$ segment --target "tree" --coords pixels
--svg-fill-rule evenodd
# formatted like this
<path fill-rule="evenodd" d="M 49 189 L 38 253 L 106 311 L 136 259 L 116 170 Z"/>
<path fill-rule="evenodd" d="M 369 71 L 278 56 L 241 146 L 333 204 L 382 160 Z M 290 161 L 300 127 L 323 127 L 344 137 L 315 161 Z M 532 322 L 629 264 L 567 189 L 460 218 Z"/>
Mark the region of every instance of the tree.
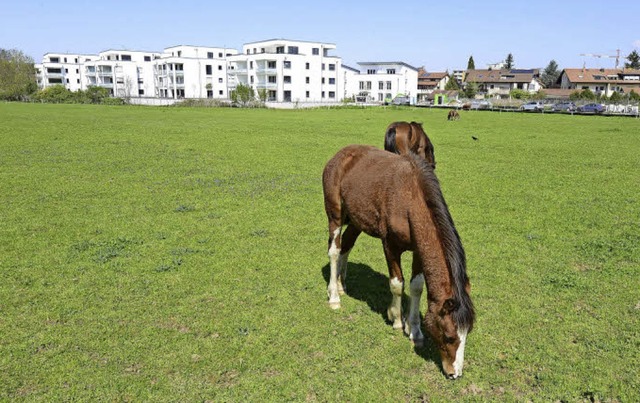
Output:
<path fill-rule="evenodd" d="M 468 70 L 475 70 L 475 65 L 474 61 L 473 56 L 470 56 L 468 60 L 467 69 Z"/>
<path fill-rule="evenodd" d="M 629 99 L 633 101 L 640 101 L 640 94 L 637 93 L 633 90 L 631 90 L 629 94 Z"/>
<path fill-rule="evenodd" d="M 557 80 L 560 75 L 560 71 L 558 69 L 558 65 L 555 60 L 551 60 L 547 66 L 544 70 L 540 78 L 543 85 L 547 88 L 551 88 L 555 86 Z"/>
<path fill-rule="evenodd" d="M 628 63 L 625 63 L 625 68 L 638 69 L 640 69 L 640 54 L 635 50 L 629 54 L 626 58 L 628 61 Z"/>
<path fill-rule="evenodd" d="M 594 100 L 596 99 L 596 95 L 588 88 L 584 88 L 580 93 L 580 98 L 583 99 L 590 100 Z"/>
<path fill-rule="evenodd" d="M 458 90 L 461 88 L 460 87 L 455 77 L 450 76 L 450 77 L 445 86 L 445 90 Z"/>
<path fill-rule="evenodd" d="M 29 95 L 37 91 L 37 84 L 36 80 L 34 62 L 32 58 L 26 55 L 22 51 L 15 49 L 8 50 L 0 48 L 0 99 L 9 100 L 24 100 Z"/>
<path fill-rule="evenodd" d="M 614 91 L 609 98 L 609 101 L 613 103 L 617 103 L 621 102 L 623 98 L 621 94 L 619 92 L 615 91 Z"/>
<path fill-rule="evenodd" d="M 477 93 L 478 91 L 478 87 L 477 83 L 473 82 L 468 82 L 463 91 L 464 96 L 469 99 L 473 99 Z"/>
<path fill-rule="evenodd" d="M 510 69 L 514 68 L 514 59 L 512 54 L 510 52 L 507 56 L 506 60 L 505 58 L 505 63 L 504 68 L 507 69 L 511 70 Z"/>
<path fill-rule="evenodd" d="M 231 92 L 231 100 L 235 103 L 240 103 L 245 106 L 250 100 L 254 99 L 254 93 L 253 89 L 249 86 L 241 83 Z"/>

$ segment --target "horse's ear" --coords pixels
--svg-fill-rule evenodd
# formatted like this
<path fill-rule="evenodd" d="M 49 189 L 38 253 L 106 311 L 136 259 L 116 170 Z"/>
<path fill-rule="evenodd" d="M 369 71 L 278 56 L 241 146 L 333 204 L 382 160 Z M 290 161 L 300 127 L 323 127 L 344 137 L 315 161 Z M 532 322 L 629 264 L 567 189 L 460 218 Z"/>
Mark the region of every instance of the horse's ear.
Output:
<path fill-rule="evenodd" d="M 445 300 L 441 311 L 441 315 L 443 316 L 452 312 L 457 309 L 459 305 L 458 301 L 453 298 L 448 298 L 450 299 Z"/>

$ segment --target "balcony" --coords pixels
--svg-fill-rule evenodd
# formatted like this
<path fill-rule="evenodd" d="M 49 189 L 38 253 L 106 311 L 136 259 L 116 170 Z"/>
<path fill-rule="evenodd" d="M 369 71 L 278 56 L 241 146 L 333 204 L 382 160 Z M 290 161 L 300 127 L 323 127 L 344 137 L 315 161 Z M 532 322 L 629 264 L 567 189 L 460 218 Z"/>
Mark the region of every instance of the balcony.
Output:
<path fill-rule="evenodd" d="M 277 83 L 262 82 L 258 82 L 256 85 L 256 88 L 259 89 L 277 89 Z"/>

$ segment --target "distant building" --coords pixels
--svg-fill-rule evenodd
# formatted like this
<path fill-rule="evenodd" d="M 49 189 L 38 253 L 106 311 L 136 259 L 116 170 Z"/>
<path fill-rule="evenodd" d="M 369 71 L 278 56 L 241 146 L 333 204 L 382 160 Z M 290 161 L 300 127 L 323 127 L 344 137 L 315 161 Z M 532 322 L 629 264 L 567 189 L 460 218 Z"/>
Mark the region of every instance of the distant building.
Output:
<path fill-rule="evenodd" d="M 632 90 L 640 95 L 640 70 L 630 69 L 583 69 L 564 69 L 561 74 L 559 81 L 562 89 L 580 91 L 587 88 L 597 95 L 611 96 L 615 92 L 622 94 L 629 94 Z"/>
<path fill-rule="evenodd" d="M 429 96 L 436 90 L 444 90 L 450 78 L 449 74 L 446 72 L 428 72 L 421 68 L 420 67 L 417 84 L 417 103 L 426 102 L 430 99 L 434 98 Z"/>
<path fill-rule="evenodd" d="M 96 86 L 108 89 L 112 96 L 127 98 L 133 97 L 154 95 L 154 79 L 152 61 L 160 57 L 159 53 L 151 52 L 120 50 L 108 50 L 99 53 L 98 57 L 83 64 L 84 78 L 82 89 L 86 89 L 90 86 Z"/>
<path fill-rule="evenodd" d="M 230 90 L 241 84 L 250 86 L 256 93 L 263 92 L 268 102 L 306 102 L 317 103 L 338 102 L 345 96 L 345 77 L 342 73 L 342 59 L 330 53 L 336 48 L 335 44 L 281 39 L 273 39 L 263 41 L 248 43 L 243 45 L 242 53 L 228 57 L 228 83 Z"/>
<path fill-rule="evenodd" d="M 86 84 L 84 67 L 84 63 L 97 59 L 98 55 L 56 53 L 46 53 L 43 57 L 41 64 L 35 64 L 37 84 L 40 90 L 55 85 L 62 85 L 72 91 L 82 90 L 86 89 Z"/>
<path fill-rule="evenodd" d="M 398 96 L 407 96 L 414 105 L 417 101 L 418 73 L 418 69 L 403 62 L 359 62 L 360 70 L 359 74 L 354 77 L 358 82 L 358 89 L 356 94 L 360 99 L 365 98 L 370 101 L 379 102 L 389 101 Z"/>
<path fill-rule="evenodd" d="M 513 90 L 522 90 L 531 93 L 535 93 L 544 87 L 539 80 L 539 69 L 528 69 L 492 70 L 484 69 L 482 70 L 468 70 L 464 82 L 465 86 L 475 82 L 478 86 L 478 91 L 485 95 L 502 97 L 507 96 Z"/>

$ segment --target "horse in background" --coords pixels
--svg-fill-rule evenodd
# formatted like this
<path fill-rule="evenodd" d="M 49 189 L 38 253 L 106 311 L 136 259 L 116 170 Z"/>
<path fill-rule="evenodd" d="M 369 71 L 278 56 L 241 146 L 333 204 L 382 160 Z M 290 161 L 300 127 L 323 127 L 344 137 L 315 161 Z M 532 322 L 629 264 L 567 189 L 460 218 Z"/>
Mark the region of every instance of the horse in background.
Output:
<path fill-rule="evenodd" d="M 470 284 L 466 271 L 466 258 L 462 244 L 442 194 L 432 166 L 427 160 L 412 153 L 397 155 L 370 146 L 352 145 L 342 149 L 327 163 L 323 172 L 323 191 L 329 231 L 328 252 L 330 263 L 330 278 L 327 290 L 330 308 L 338 310 L 347 266 L 348 256 L 361 232 L 381 239 L 388 268 L 392 298 L 387 314 L 395 329 L 403 328 L 402 317 L 402 300 L 404 281 L 401 265 L 401 254 L 405 251 L 413 251 L 409 315 L 404 324 L 404 329 L 415 346 L 421 346 L 424 339 L 420 323 L 420 298 L 426 282 L 428 296 L 428 309 L 424 316 L 424 325 L 440 352 L 444 374 L 452 380 L 462 375 L 466 337 L 472 329 L 475 318 L 474 308 L 470 296 Z M 348 225 L 343 233 L 343 225 Z"/>
<path fill-rule="evenodd" d="M 450 110 L 448 113 L 447 120 L 451 121 L 460 119 L 460 115 L 459 115 L 458 111 L 454 110 Z"/>
<path fill-rule="evenodd" d="M 423 129 L 421 123 L 413 122 L 393 122 L 386 128 L 385 135 L 384 149 L 393 153 L 405 155 L 412 152 L 423 158 L 435 169 L 436 161 L 435 163 L 434 149 L 433 145 Z"/>

